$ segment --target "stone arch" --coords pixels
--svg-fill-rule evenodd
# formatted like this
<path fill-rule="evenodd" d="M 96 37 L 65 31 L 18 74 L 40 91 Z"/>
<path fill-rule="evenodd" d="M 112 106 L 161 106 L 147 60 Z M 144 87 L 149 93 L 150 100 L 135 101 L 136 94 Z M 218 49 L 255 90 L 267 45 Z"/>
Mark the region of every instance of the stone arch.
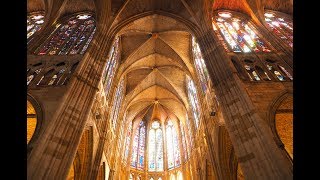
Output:
<path fill-rule="evenodd" d="M 35 112 L 35 115 L 31 115 L 36 119 L 36 127 L 32 127 L 34 128 L 34 130 L 33 134 L 28 143 L 27 152 L 28 156 L 29 155 L 33 147 L 33 146 L 37 140 L 39 136 L 40 132 L 41 131 L 43 122 L 44 116 L 43 112 L 42 107 L 38 101 L 31 95 L 28 92 L 27 95 L 27 106 L 31 105 Z M 29 132 L 29 127 L 27 127 L 28 129 Z M 28 126 L 29 126 L 28 122 L 27 125 Z M 28 120 L 28 115 L 27 118 Z M 28 106 L 27 108 L 29 108 Z"/>
<path fill-rule="evenodd" d="M 236 175 L 236 171 L 234 171 L 235 162 L 236 163 L 238 163 L 237 156 L 235 153 L 233 146 L 233 145 L 229 136 L 229 133 L 225 126 L 220 126 L 218 129 L 218 146 L 219 160 L 220 168 L 222 176 L 228 179 L 233 179 Z"/>
<path fill-rule="evenodd" d="M 73 173 L 74 179 L 87 179 L 89 175 L 88 171 L 89 173 L 92 165 L 93 157 L 93 129 L 91 126 L 84 130 L 84 131 L 81 138 L 75 157 L 71 166 L 69 172 L 70 178 L 72 169 L 73 169 Z"/>
<path fill-rule="evenodd" d="M 289 160 L 292 164 L 293 154 L 293 97 L 291 93 L 284 92 L 279 96 L 277 97 L 270 107 L 269 114 L 268 122 L 271 129 L 274 135 L 275 142 L 276 142 L 278 146 Z"/>

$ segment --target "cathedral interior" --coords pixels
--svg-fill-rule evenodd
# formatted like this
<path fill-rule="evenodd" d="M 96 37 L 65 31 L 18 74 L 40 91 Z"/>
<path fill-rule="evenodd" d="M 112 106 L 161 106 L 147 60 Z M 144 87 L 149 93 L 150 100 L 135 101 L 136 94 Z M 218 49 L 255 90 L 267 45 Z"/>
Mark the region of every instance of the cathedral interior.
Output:
<path fill-rule="evenodd" d="M 250 180 L 293 179 L 293 0 L 287 0 L 99 0 L 27 0 L 27 179 L 106 180 Z"/>

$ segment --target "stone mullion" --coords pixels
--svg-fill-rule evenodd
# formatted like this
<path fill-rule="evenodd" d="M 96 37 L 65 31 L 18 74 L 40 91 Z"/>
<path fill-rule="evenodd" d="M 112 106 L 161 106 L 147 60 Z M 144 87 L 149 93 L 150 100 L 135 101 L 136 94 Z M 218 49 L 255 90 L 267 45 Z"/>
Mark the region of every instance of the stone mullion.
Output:
<path fill-rule="evenodd" d="M 251 179 L 268 179 L 272 178 L 287 179 L 292 178 L 292 172 L 283 164 L 284 160 L 272 139 L 271 132 L 261 118 L 255 111 L 254 107 L 245 90 L 234 76 L 230 68 L 227 63 L 227 55 L 216 48 L 214 44 L 214 33 L 210 27 L 203 27 L 203 30 L 198 38 L 203 54 L 204 59 L 206 59 L 206 65 L 213 83 L 213 87 L 221 103 L 221 109 L 224 116 L 227 128 L 245 174 L 246 178 Z"/>
<path fill-rule="evenodd" d="M 167 140 L 166 142 L 167 137 L 166 130 L 166 119 L 162 120 L 161 121 L 161 126 L 163 138 L 162 137 L 163 149 L 163 171 L 166 172 L 168 171 L 168 165 L 167 150 L 167 142 L 166 144 Z"/>
<path fill-rule="evenodd" d="M 99 75 L 102 74 L 103 66 L 106 62 L 103 58 L 105 50 L 108 49 L 111 43 L 111 38 L 105 35 L 98 34 L 99 39 L 96 37 L 92 44 L 102 44 L 96 49 L 91 48 L 89 52 L 86 53 L 79 69 L 80 72 L 74 74 L 69 87 L 63 99 L 63 103 L 49 122 L 51 123 L 43 132 L 40 136 L 39 143 L 35 146 L 28 159 L 28 178 L 45 178 L 49 179 L 53 177 L 64 178 L 67 176 L 68 170 L 73 160 L 75 154 L 87 119 L 89 115 L 89 111 L 92 105 L 96 93 L 98 89 Z"/>

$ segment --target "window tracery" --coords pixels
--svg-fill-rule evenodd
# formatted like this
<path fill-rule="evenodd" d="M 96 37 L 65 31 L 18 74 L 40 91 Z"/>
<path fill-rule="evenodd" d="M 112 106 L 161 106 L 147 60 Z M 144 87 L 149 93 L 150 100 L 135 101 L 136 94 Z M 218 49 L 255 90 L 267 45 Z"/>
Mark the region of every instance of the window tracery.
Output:
<path fill-rule="evenodd" d="M 214 31 L 215 31 L 224 48 L 228 52 L 242 53 L 261 52 L 271 52 L 271 50 L 263 39 L 259 37 L 254 26 L 249 21 L 234 14 L 230 12 L 224 11 L 219 11 L 213 19 L 212 23 Z"/>
<path fill-rule="evenodd" d="M 71 17 L 67 20 L 63 22 L 56 24 L 55 30 L 51 34 L 45 42 L 36 50 L 36 54 L 41 55 L 64 55 L 83 54 L 86 50 L 88 46 L 91 41 L 96 30 L 95 21 L 92 15 L 87 13 L 83 13 L 81 14 L 75 15 Z"/>

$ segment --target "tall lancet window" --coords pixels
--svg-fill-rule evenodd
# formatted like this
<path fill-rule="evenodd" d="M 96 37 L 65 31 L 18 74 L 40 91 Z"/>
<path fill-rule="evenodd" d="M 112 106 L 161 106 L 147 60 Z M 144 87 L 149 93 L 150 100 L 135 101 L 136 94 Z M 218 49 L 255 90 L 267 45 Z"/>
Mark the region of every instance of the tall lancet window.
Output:
<path fill-rule="evenodd" d="M 30 13 L 27 17 L 27 39 L 29 40 L 30 37 L 36 32 L 40 30 L 42 25 L 44 22 L 44 12 L 33 12 L 35 13 Z"/>
<path fill-rule="evenodd" d="M 148 155 L 149 171 L 163 171 L 164 168 L 163 163 L 163 136 L 161 127 L 159 121 L 155 121 L 151 124 L 151 128 L 149 131 L 148 151 Z"/>
<path fill-rule="evenodd" d="M 191 107 L 192 113 L 193 114 L 196 128 L 200 127 L 199 126 L 200 118 L 200 110 L 199 103 L 197 95 L 197 91 L 195 87 L 194 83 L 187 75 L 187 87 L 189 102 Z"/>
<path fill-rule="evenodd" d="M 291 47 L 293 47 L 293 26 L 292 19 L 285 15 L 283 15 L 280 13 L 272 11 L 266 11 L 265 15 L 264 13 L 266 23 L 273 33 L 280 37 L 283 40 Z"/>
<path fill-rule="evenodd" d="M 132 122 L 130 122 L 128 127 L 127 132 L 125 139 L 124 149 L 123 160 L 125 164 L 127 161 L 128 156 L 130 147 L 130 144 L 132 132 Z"/>
<path fill-rule="evenodd" d="M 85 13 L 75 15 L 62 22 L 56 24 L 55 29 L 44 43 L 37 49 L 35 53 L 39 55 L 51 55 L 84 54 L 90 43 L 92 39 L 96 29 L 95 21 L 92 15 Z"/>
<path fill-rule="evenodd" d="M 209 74 L 203 58 L 202 55 L 199 45 L 196 40 L 195 37 L 192 37 L 192 50 L 194 58 L 194 62 L 198 76 L 200 77 L 200 81 L 203 93 L 205 94 L 208 88 L 208 87 L 210 80 Z"/>
<path fill-rule="evenodd" d="M 188 158 L 187 147 L 188 149 L 185 135 L 184 127 L 182 121 L 180 121 L 180 125 L 181 137 L 183 150 L 184 160 L 185 162 Z"/>
<path fill-rule="evenodd" d="M 144 168 L 144 158 L 145 146 L 146 130 L 146 126 L 144 122 L 142 121 L 141 121 L 138 128 L 137 128 L 133 142 L 132 153 L 131 162 L 131 166 L 135 168 L 142 169 Z"/>
<path fill-rule="evenodd" d="M 105 95 L 105 97 L 109 97 L 108 96 L 112 82 L 113 79 L 117 68 L 118 67 L 119 51 L 119 38 L 116 38 L 114 43 L 110 51 L 105 69 L 102 77 L 104 78 L 103 80 Z"/>
<path fill-rule="evenodd" d="M 118 86 L 114 95 L 113 102 L 112 110 L 110 114 L 110 115 L 112 122 L 112 126 L 114 130 L 116 128 L 118 116 L 120 112 L 122 101 L 124 94 L 124 79 L 122 79 L 118 85 Z"/>
<path fill-rule="evenodd" d="M 213 23 L 212 21 L 213 28 L 221 42 L 222 42 L 223 46 L 227 52 L 245 53 L 256 52 L 271 52 L 271 50 L 263 39 L 256 34 L 257 32 L 254 26 L 246 19 L 237 16 L 230 12 L 225 11 L 221 11 L 216 14 L 213 18 Z"/>
<path fill-rule="evenodd" d="M 180 158 L 180 151 L 178 138 L 178 134 L 176 129 L 174 126 L 172 121 L 170 119 L 167 123 L 166 130 L 167 154 L 168 165 L 168 169 L 172 169 L 172 168 L 180 166 L 181 163 Z"/>

